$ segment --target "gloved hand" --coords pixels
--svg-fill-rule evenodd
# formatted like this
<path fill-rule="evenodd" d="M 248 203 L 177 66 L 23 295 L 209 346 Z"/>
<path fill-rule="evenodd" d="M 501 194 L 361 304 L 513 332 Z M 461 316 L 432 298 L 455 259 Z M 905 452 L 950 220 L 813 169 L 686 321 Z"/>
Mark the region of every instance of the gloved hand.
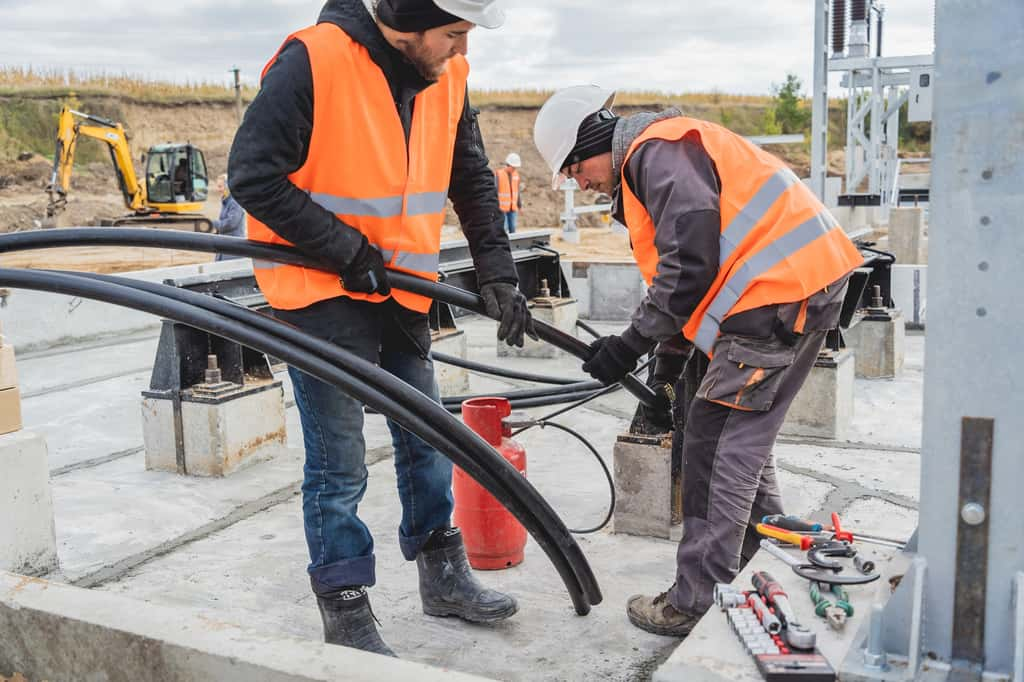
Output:
<path fill-rule="evenodd" d="M 589 346 L 593 354 L 590 359 L 583 364 L 583 370 L 604 384 L 609 385 L 619 382 L 635 368 L 638 359 L 642 354 L 626 343 L 621 335 L 608 335 L 597 339 Z"/>
<path fill-rule="evenodd" d="M 515 284 L 495 282 L 481 286 L 481 295 L 484 300 L 487 314 L 492 318 L 500 321 L 497 333 L 497 339 L 506 341 L 507 345 L 522 347 L 524 343 L 524 333 L 534 339 L 538 339 L 528 307 L 526 298 Z"/>
<path fill-rule="evenodd" d="M 656 407 L 649 407 L 641 403 L 640 408 L 648 423 L 662 432 L 668 432 L 674 428 L 673 411 L 675 400 L 675 393 L 672 384 L 664 383 L 655 383 L 651 385 L 656 398 Z"/>
<path fill-rule="evenodd" d="M 345 270 L 341 274 L 342 284 L 347 291 L 366 293 L 375 293 L 385 296 L 389 295 L 391 291 L 386 268 L 381 254 L 366 241 L 362 246 Z"/>

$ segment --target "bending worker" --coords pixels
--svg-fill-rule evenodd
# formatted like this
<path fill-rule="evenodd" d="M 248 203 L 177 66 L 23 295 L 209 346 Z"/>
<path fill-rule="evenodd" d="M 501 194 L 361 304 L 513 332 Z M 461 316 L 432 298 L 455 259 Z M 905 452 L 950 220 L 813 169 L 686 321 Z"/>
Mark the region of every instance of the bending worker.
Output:
<path fill-rule="evenodd" d="M 763 515 L 783 512 L 772 456 L 773 444 L 790 404 L 811 370 L 828 329 L 836 327 L 849 275 L 864 259 L 826 209 L 781 161 L 719 125 L 681 116 L 677 110 L 619 118 L 609 110 L 615 93 L 593 86 L 579 86 L 555 93 L 539 111 L 534 130 L 537 147 L 553 171 L 553 188 L 568 176 L 583 188 L 613 194 L 617 219 L 628 227 L 634 256 L 649 287 L 625 332 L 596 339 L 584 370 L 607 385 L 621 380 L 656 343 L 677 347 L 688 341 L 712 359 L 687 416 L 683 436 L 684 535 L 678 548 L 676 583 L 657 597 L 631 596 L 626 610 L 633 625 L 658 634 L 685 637 L 711 604 L 714 583 L 731 582 L 758 546 L 753 526 Z"/>
<path fill-rule="evenodd" d="M 517 215 L 522 206 L 521 189 L 525 186 L 522 182 L 517 169 L 521 167 L 521 158 L 517 153 L 513 152 L 507 155 L 504 167 L 495 172 L 497 184 L 499 206 L 504 218 L 505 229 L 510 235 L 516 231 Z"/>
<path fill-rule="evenodd" d="M 251 104 L 233 143 L 229 164 L 234 196 L 249 213 L 249 237 L 257 241 L 292 245 L 332 266 L 340 275 L 266 262 L 255 263 L 257 281 L 278 318 L 380 366 L 439 402 L 438 390 L 430 357 L 429 299 L 390 288 L 388 268 L 436 281 L 446 198 L 451 198 L 467 238 L 488 312 L 501 320 L 498 337 L 518 346 L 533 329 L 497 206 L 494 178 L 481 143 L 475 112 L 467 99 L 467 34 L 477 25 L 496 29 L 505 19 L 495 0 L 379 0 L 371 14 L 360 0 L 328 0 L 316 25 L 291 34 L 263 72 L 260 92 Z M 362 405 L 339 390 L 290 368 L 306 449 L 303 508 L 311 584 L 319 606 L 327 642 L 394 656 L 375 628 L 366 588 L 375 584 L 374 541 L 356 510 L 367 486 Z M 452 528 L 451 461 L 389 419 L 402 515 L 397 535 L 404 558 L 417 563 L 423 611 L 432 616 L 457 616 L 473 622 L 498 621 L 516 613 L 514 598 L 482 587 L 470 571 L 458 529 Z"/>

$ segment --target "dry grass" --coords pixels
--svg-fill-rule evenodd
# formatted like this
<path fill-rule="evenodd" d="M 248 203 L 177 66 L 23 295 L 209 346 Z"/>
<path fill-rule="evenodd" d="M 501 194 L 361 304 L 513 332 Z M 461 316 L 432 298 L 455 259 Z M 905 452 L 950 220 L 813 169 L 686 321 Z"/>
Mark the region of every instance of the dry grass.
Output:
<path fill-rule="evenodd" d="M 71 70 L 42 70 L 29 67 L 13 67 L 0 65 L 0 95 L 13 96 L 28 96 L 45 98 L 65 96 L 72 92 L 84 96 L 117 96 L 145 102 L 217 101 L 234 102 L 234 89 L 219 83 L 201 82 L 174 83 L 149 79 L 137 74 L 82 73 Z M 243 100 L 251 100 L 257 89 L 250 86 L 242 86 Z"/>
<path fill-rule="evenodd" d="M 698 105 L 713 106 L 767 106 L 773 99 L 766 95 L 747 95 L 716 92 L 698 93 L 672 93 L 660 91 L 635 91 L 627 90 L 618 92 L 615 104 L 624 107 L 653 105 L 690 107 Z M 502 106 L 516 108 L 539 108 L 553 92 L 552 90 L 529 89 L 507 90 L 472 90 L 470 97 L 475 106 Z"/>

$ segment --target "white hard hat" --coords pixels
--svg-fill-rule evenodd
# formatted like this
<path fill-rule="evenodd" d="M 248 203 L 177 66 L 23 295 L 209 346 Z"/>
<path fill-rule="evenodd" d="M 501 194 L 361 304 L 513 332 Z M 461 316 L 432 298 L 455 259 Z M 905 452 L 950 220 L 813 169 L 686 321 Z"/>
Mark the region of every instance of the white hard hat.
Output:
<path fill-rule="evenodd" d="M 605 89 L 595 85 L 572 86 L 558 91 L 547 100 L 537 115 L 534 128 L 534 141 L 541 155 L 552 170 L 552 189 L 558 189 L 561 183 L 561 169 L 566 159 L 575 146 L 579 127 L 586 117 L 604 108 L 610 108 L 615 96 L 615 91 Z"/>
<path fill-rule="evenodd" d="M 505 159 L 505 164 L 514 168 L 519 168 L 522 164 L 519 154 L 513 152 L 509 153 Z"/>
<path fill-rule="evenodd" d="M 464 20 L 488 29 L 494 29 L 499 27 L 504 23 L 505 17 L 503 10 L 498 6 L 498 0 L 433 0 L 435 5 L 441 9 Z"/>

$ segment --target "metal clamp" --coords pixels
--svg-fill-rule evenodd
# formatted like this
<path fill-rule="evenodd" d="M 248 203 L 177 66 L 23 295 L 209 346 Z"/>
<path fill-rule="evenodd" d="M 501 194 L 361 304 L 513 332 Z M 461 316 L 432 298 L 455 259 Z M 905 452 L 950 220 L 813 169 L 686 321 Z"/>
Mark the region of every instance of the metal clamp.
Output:
<path fill-rule="evenodd" d="M 850 585 L 867 584 L 875 581 L 880 578 L 880 574 L 876 573 L 868 575 L 840 575 L 832 570 L 811 564 L 800 564 L 792 567 L 793 571 L 802 578 L 827 584 Z"/>

